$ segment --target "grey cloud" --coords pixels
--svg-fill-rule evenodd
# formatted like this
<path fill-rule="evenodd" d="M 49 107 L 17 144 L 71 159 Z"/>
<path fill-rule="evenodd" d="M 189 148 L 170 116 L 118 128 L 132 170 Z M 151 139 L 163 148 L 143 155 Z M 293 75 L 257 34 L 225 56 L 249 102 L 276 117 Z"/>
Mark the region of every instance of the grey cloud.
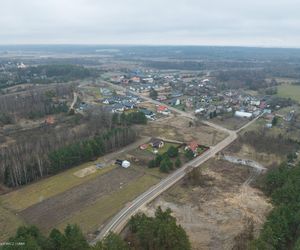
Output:
<path fill-rule="evenodd" d="M 299 14 L 300 2 L 296 0 L 254 0 L 250 1 L 232 0 L 142 0 L 28 0 L 1 0 L 0 19 L 0 44 L 20 43 L 87 43 L 100 44 L 104 43 L 123 44 L 182 44 L 239 45 L 300 47 L 300 34 L 299 30 L 300 18 Z"/>

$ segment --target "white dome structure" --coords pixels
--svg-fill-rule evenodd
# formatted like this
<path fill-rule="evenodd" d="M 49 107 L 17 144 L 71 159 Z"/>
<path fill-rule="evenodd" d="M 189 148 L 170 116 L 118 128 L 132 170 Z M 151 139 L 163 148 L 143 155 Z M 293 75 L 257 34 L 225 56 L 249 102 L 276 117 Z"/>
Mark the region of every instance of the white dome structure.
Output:
<path fill-rule="evenodd" d="M 122 162 L 122 167 L 125 168 L 131 167 L 130 166 L 130 162 L 125 160 Z"/>

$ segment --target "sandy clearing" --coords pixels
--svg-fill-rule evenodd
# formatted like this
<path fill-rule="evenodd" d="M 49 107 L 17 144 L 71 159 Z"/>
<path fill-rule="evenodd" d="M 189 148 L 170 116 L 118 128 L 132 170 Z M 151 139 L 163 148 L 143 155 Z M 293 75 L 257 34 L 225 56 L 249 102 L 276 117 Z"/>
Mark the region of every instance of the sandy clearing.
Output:
<path fill-rule="evenodd" d="M 80 178 L 82 178 L 86 176 L 90 175 L 96 172 L 97 171 L 96 166 L 91 166 L 80 170 L 73 173 L 74 175 Z"/>

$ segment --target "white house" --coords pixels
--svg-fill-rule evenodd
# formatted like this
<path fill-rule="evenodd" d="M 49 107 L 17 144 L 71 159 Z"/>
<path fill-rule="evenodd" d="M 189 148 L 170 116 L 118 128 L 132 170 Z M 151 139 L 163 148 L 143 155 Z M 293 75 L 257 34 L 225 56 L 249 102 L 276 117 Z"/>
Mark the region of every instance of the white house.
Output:
<path fill-rule="evenodd" d="M 236 111 L 235 114 L 236 117 L 245 118 L 252 118 L 253 114 L 249 112 L 240 111 Z"/>

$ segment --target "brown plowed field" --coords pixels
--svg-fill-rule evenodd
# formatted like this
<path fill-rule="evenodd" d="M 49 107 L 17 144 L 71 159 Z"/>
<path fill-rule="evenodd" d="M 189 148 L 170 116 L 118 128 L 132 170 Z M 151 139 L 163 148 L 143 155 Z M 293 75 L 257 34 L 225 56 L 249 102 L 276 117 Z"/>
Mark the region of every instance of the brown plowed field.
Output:
<path fill-rule="evenodd" d="M 109 194 L 120 189 L 120 185 L 133 181 L 144 175 L 140 172 L 129 169 L 117 168 L 88 182 L 75 187 L 65 192 L 45 200 L 26 209 L 20 212 L 21 215 L 27 223 L 36 225 L 43 230 L 47 231 L 48 230 L 72 215 L 74 213 L 79 211 L 83 208 L 105 195 Z"/>

